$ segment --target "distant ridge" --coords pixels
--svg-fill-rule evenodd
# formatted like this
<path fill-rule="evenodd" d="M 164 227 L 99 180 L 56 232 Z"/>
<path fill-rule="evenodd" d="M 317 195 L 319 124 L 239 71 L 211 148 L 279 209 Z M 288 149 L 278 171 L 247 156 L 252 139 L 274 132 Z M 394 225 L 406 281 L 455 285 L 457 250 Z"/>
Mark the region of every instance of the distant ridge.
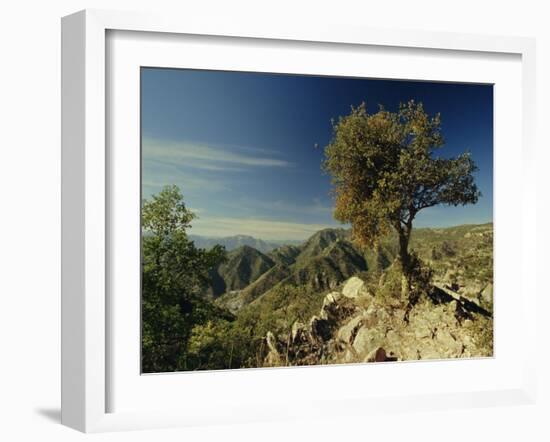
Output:
<path fill-rule="evenodd" d="M 225 247 L 228 252 L 239 248 L 243 246 L 249 246 L 263 253 L 267 253 L 274 249 L 284 245 L 298 245 L 302 243 L 302 241 L 291 240 L 271 241 L 267 241 L 247 235 L 237 235 L 225 237 L 208 237 L 197 235 L 189 235 L 189 239 L 193 241 L 198 248 L 210 249 L 216 245 L 221 245 Z"/>

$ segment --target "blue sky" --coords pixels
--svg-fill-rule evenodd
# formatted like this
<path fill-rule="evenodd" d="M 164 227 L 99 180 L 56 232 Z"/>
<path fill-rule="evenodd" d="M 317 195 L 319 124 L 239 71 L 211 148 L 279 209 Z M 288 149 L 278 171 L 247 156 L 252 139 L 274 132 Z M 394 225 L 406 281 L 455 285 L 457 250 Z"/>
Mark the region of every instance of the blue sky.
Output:
<path fill-rule="evenodd" d="M 451 158 L 469 149 L 480 170 L 475 177 L 483 196 L 477 204 L 458 208 L 440 206 L 426 209 L 417 215 L 414 225 L 438 227 L 492 221 L 493 188 L 493 87 L 486 85 L 381 80 L 174 69 L 142 68 L 141 78 L 142 156 L 142 197 L 147 198 L 168 184 L 177 184 L 182 191 L 186 203 L 198 216 L 190 233 L 214 237 L 245 234 L 268 240 L 303 240 L 321 228 L 341 226 L 332 216 L 333 201 L 330 195 L 330 178 L 321 171 L 322 149 L 331 138 L 331 119 L 349 113 L 351 107 L 366 101 L 369 112 L 376 111 L 379 103 L 394 111 L 399 103 L 412 99 L 422 102 L 429 113 L 440 112 L 446 145 L 438 154 Z"/>

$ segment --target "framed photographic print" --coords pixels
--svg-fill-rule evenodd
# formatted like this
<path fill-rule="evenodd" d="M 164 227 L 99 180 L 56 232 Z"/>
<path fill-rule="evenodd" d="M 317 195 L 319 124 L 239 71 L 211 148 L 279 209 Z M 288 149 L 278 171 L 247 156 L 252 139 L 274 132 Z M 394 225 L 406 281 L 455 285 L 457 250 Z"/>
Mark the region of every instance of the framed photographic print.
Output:
<path fill-rule="evenodd" d="M 317 416 L 330 413 L 367 414 L 373 409 L 398 410 L 530 402 L 534 393 L 533 361 L 517 356 L 532 344 L 534 283 L 524 259 L 534 249 L 534 208 L 529 193 L 534 85 L 533 42 L 528 39 L 339 28 L 327 32 L 308 26 L 300 29 L 257 27 L 249 23 L 224 26 L 136 14 L 87 11 L 63 18 L 63 330 L 62 421 L 84 432 Z"/>
<path fill-rule="evenodd" d="M 142 323 L 141 372 L 148 373 L 493 356 L 493 207 L 493 85 L 240 72 L 141 67 L 142 266 L 141 271 Z M 367 96 L 376 106 L 363 102 Z"/>

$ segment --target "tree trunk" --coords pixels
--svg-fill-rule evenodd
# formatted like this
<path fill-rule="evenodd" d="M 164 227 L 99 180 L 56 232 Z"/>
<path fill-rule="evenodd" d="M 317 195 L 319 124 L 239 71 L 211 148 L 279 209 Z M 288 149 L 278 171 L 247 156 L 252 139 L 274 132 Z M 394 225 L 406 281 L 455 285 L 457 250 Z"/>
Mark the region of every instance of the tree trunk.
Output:
<path fill-rule="evenodd" d="M 411 259 L 409 253 L 408 254 L 409 233 L 405 232 L 401 229 L 399 232 L 399 256 L 403 274 L 402 277 L 402 284 L 401 291 L 402 299 L 408 299 L 410 290 L 410 275 L 411 271 L 410 267 L 411 263 Z"/>

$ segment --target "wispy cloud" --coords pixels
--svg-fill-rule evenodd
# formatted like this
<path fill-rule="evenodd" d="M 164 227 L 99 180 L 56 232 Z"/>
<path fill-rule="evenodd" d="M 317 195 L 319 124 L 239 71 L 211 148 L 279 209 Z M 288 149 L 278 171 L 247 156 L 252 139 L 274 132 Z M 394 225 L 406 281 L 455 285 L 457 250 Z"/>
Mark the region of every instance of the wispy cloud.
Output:
<path fill-rule="evenodd" d="M 248 147 L 232 147 L 231 150 L 222 147 L 190 142 L 181 142 L 144 138 L 142 142 L 142 148 L 143 160 L 159 162 L 181 167 L 189 167 L 214 171 L 239 171 L 247 168 L 256 167 L 291 167 L 293 163 L 276 157 L 273 152 L 263 149 L 256 149 Z"/>
<path fill-rule="evenodd" d="M 228 183 L 223 180 L 221 176 L 204 175 L 199 173 L 195 170 L 183 169 L 174 164 L 150 159 L 146 160 L 144 155 L 143 162 L 143 169 L 142 180 L 143 192 L 145 197 L 159 192 L 165 185 L 177 185 L 185 195 L 208 192 L 219 192 L 228 188 Z"/>
<path fill-rule="evenodd" d="M 296 165 L 282 157 L 281 153 L 261 148 L 241 147 L 232 146 L 229 150 L 219 146 L 187 142 L 179 142 L 144 138 L 142 143 L 143 165 L 143 184 L 144 198 L 158 192 L 164 185 L 173 184 L 178 185 L 182 191 L 185 200 L 191 207 L 200 208 L 196 212 L 199 216 L 193 223 L 192 233 L 211 237 L 241 234 L 250 235 L 267 240 L 304 240 L 320 229 L 337 226 L 331 216 L 331 207 L 324 201 L 318 198 L 302 201 L 295 200 L 291 197 L 274 199 L 268 198 L 262 199 L 255 186 L 265 190 L 263 181 L 248 181 L 250 176 L 235 172 L 254 170 L 262 170 L 260 177 L 265 173 L 279 174 L 282 168 L 292 167 Z"/>
<path fill-rule="evenodd" d="M 233 202 L 230 201 L 225 204 L 226 208 L 230 206 L 241 210 L 245 210 L 250 213 L 261 211 L 266 211 L 274 213 L 290 215 L 323 216 L 331 216 L 333 207 L 325 203 L 319 198 L 314 198 L 308 203 L 300 203 L 289 200 L 274 200 L 272 201 L 255 199 L 244 196 Z"/>
<path fill-rule="evenodd" d="M 221 218 L 212 218 L 198 219 L 193 222 L 192 233 L 205 236 L 214 237 L 230 236 L 240 234 L 245 234 L 266 240 L 301 240 L 306 239 L 319 230 L 330 227 L 335 227 L 337 224 L 315 224 L 274 221 L 246 218 Z"/>
<path fill-rule="evenodd" d="M 318 200 L 314 199 L 311 203 L 307 204 L 300 204 L 289 201 L 277 200 L 270 204 L 264 204 L 257 202 L 256 205 L 262 205 L 282 212 L 302 214 L 315 215 L 329 214 L 332 212 L 332 208 L 330 206 L 324 205 Z"/>

